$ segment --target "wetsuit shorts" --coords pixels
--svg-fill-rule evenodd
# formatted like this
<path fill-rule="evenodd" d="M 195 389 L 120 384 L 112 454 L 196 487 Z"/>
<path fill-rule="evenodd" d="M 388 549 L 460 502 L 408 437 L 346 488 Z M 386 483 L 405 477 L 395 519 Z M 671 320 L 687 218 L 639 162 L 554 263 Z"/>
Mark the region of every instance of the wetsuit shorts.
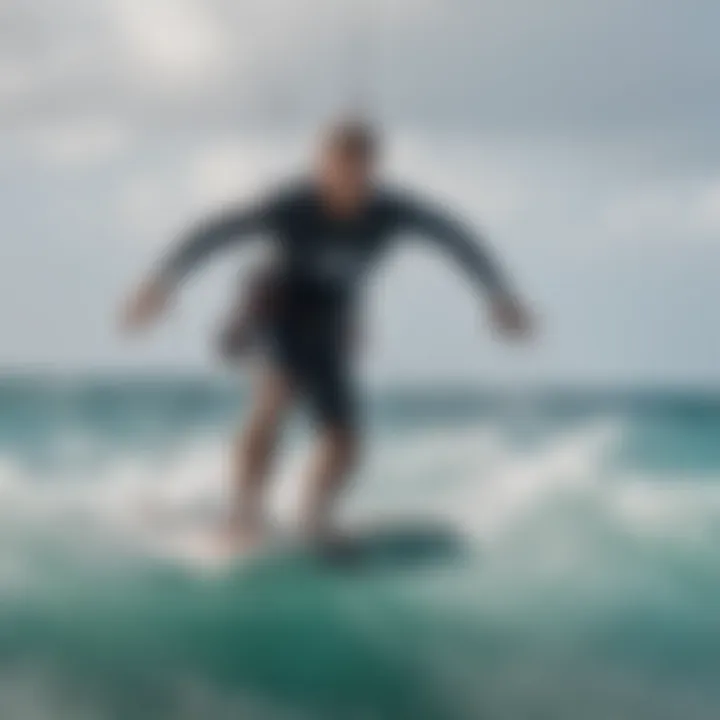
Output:
<path fill-rule="evenodd" d="M 313 417 L 322 428 L 354 429 L 357 422 L 357 398 L 351 354 L 349 350 L 349 323 L 335 313 L 312 313 L 308 317 L 296 312 L 270 324 L 267 344 L 270 360 L 291 382 L 303 401 L 308 405 Z"/>

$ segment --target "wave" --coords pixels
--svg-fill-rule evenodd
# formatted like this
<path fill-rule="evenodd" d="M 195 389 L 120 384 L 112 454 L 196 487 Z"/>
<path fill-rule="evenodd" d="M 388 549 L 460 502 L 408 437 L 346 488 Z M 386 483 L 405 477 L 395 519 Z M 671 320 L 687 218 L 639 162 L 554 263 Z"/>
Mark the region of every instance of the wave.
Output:
<path fill-rule="evenodd" d="M 458 530 L 469 550 L 461 562 L 406 571 L 336 574 L 295 558 L 209 573 L 206 562 L 165 543 L 166 533 L 212 527 L 228 500 L 226 448 L 216 437 L 158 456 L 129 453 L 89 465 L 72 477 L 40 477 L 7 456 L 0 461 L 0 708 L 2 717 L 22 718 L 35 688 L 35 702 L 57 708 L 54 717 L 114 718 L 253 717 L 524 718 L 536 713 L 559 719 L 629 717 L 637 718 L 716 717 L 720 701 L 715 681 L 720 663 L 716 615 L 720 586 L 716 551 L 720 521 L 720 483 L 706 474 L 691 477 L 639 471 L 620 462 L 628 430 L 622 421 L 606 421 L 549 433 L 524 444 L 496 422 L 379 437 L 343 511 L 347 524 L 426 518 Z M 306 459 L 304 443 L 296 443 L 281 461 L 271 503 L 280 522 L 292 522 Z"/>
<path fill-rule="evenodd" d="M 427 515 L 447 520 L 482 545 L 485 555 L 551 517 L 555 526 L 570 525 L 577 538 L 602 530 L 603 542 L 609 535 L 685 543 L 697 549 L 720 518 L 720 484 L 711 473 L 677 475 L 624 468 L 617 460 L 626 433 L 621 422 L 603 422 L 549 435 L 528 448 L 520 445 L 504 429 L 490 423 L 475 426 L 377 438 L 365 470 L 355 483 L 343 513 L 351 523 L 379 516 L 414 517 Z M 184 444 L 160 455 L 128 452 L 98 460 L 58 477 L 38 476 L 8 455 L 0 458 L 0 516 L 4 525 L 55 533 L 82 526 L 108 536 L 129 538 L 153 519 L 202 524 L 216 520 L 229 500 L 228 448 L 223 440 L 206 437 L 192 446 Z M 271 505 L 280 522 L 289 523 L 298 504 L 307 457 L 304 443 L 295 443 L 282 459 L 271 487 Z M 73 442 L 82 449 L 80 437 Z"/>

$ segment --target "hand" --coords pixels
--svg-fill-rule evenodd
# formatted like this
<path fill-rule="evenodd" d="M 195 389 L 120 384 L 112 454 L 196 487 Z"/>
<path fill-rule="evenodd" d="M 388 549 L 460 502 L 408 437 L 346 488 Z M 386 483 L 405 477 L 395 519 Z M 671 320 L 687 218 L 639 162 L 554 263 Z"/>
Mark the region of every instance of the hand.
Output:
<path fill-rule="evenodd" d="M 171 291 L 165 284 L 158 280 L 151 280 L 140 287 L 125 306 L 121 314 L 121 328 L 127 332 L 135 332 L 151 326 L 165 311 L 171 298 Z"/>
<path fill-rule="evenodd" d="M 490 307 L 491 320 L 494 328 L 501 334 L 511 339 L 527 339 L 532 335 L 534 328 L 533 320 L 527 308 L 515 297 L 507 295 L 502 295 L 491 298 Z"/>

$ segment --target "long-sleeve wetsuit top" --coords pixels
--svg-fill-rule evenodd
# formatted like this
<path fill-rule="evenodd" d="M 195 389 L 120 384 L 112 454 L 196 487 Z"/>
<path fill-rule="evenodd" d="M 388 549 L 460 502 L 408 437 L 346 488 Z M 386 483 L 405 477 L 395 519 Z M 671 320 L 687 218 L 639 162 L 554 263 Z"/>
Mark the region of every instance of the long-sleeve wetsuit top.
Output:
<path fill-rule="evenodd" d="M 403 192 L 386 189 L 375 191 L 363 210 L 350 218 L 335 218 L 326 210 L 314 185 L 308 181 L 299 181 L 248 207 L 228 212 L 202 224 L 172 249 L 160 268 L 160 277 L 176 284 L 210 255 L 248 237 L 261 234 L 271 239 L 276 246 L 280 276 L 288 293 L 288 307 L 312 304 L 314 310 L 325 309 L 340 310 L 351 306 L 369 270 L 376 266 L 397 236 L 407 234 L 425 236 L 447 251 L 462 269 L 481 287 L 493 294 L 507 292 L 506 281 L 493 259 L 477 241 L 473 232 L 450 216 Z"/>
<path fill-rule="evenodd" d="M 159 276 L 167 284 L 176 284 L 211 254 L 247 237 L 260 234 L 271 238 L 276 245 L 277 266 L 272 271 L 278 281 L 280 298 L 265 328 L 269 359 L 289 377 L 309 402 L 319 420 L 326 425 L 348 427 L 355 423 L 355 404 L 351 364 L 352 311 L 368 271 L 377 265 L 395 237 L 404 233 L 427 236 L 448 252 L 481 287 L 493 294 L 508 292 L 507 284 L 491 257 L 476 241 L 472 232 L 444 213 L 401 193 L 385 190 L 375 192 L 363 211 L 348 219 L 332 218 L 312 184 L 304 182 L 278 193 L 251 207 L 228 213 L 201 225 L 172 250 L 160 267 Z"/>

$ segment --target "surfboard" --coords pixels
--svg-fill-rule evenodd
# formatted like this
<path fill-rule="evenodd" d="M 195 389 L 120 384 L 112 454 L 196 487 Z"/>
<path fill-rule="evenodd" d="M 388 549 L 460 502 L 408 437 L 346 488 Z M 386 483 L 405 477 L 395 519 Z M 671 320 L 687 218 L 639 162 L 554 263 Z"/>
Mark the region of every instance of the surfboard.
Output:
<path fill-rule="evenodd" d="M 458 531 L 447 525 L 425 521 L 405 521 L 369 523 L 348 528 L 332 542 L 308 542 L 290 532 L 279 530 L 260 543 L 244 546 L 234 543 L 215 528 L 201 528 L 167 535 L 159 540 L 158 548 L 166 558 L 188 562 L 205 570 L 221 571 L 256 563 L 277 562 L 313 563 L 335 568 L 397 571 L 456 563 L 467 553 L 467 546 Z"/>

